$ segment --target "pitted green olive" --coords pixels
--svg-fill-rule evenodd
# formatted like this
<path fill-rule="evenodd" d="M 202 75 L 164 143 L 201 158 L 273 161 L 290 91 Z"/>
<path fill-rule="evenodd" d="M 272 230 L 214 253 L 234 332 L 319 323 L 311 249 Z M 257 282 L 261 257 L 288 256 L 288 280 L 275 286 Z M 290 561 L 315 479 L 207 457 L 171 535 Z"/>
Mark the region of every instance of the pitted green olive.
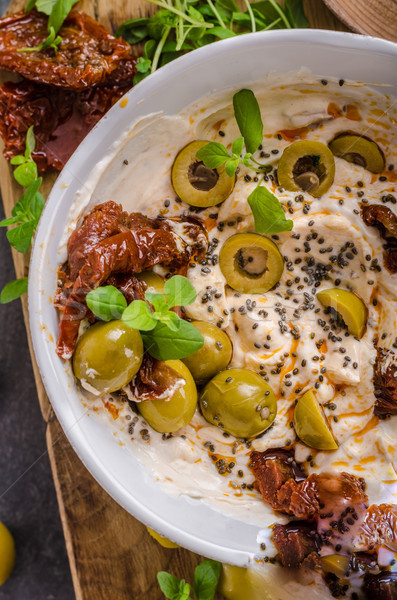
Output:
<path fill-rule="evenodd" d="M 244 369 L 227 369 L 214 377 L 205 387 L 200 399 L 200 405 L 203 415 L 207 421 L 221 428 L 225 431 L 237 437 L 244 438 L 254 437 L 265 431 L 274 421 L 277 411 L 277 403 L 273 390 L 257 373 Z"/>
<path fill-rule="evenodd" d="M 235 234 L 227 240 L 220 250 L 219 259 L 220 268 L 229 286 L 240 293 L 265 293 L 278 282 L 282 274 L 284 266 L 284 261 L 276 245 L 269 239 L 260 235 L 251 233 Z"/>
<path fill-rule="evenodd" d="M 367 309 L 363 301 L 355 293 L 339 288 L 330 288 L 332 289 L 323 290 L 317 293 L 317 297 L 323 306 L 329 307 L 337 312 L 342 318 L 350 333 L 360 339 L 363 335 L 365 330 L 367 318 Z"/>
<path fill-rule="evenodd" d="M 329 143 L 329 147 L 334 155 L 364 168 L 373 173 L 379 173 L 383 171 L 385 167 L 385 160 L 383 152 L 380 147 L 376 143 L 366 136 L 362 136 L 347 132 L 343 132 L 339 134 Z"/>
<path fill-rule="evenodd" d="M 185 379 L 184 385 L 174 393 L 170 399 L 158 400 L 149 400 L 137 403 L 137 408 L 143 417 L 153 429 L 161 433 L 169 433 L 174 432 L 187 425 L 192 419 L 196 409 L 197 403 L 197 390 L 192 375 L 186 366 L 179 360 L 166 360 L 166 364 L 173 369 Z"/>
<path fill-rule="evenodd" d="M 196 382 L 201 384 L 207 381 L 219 372 L 224 370 L 228 365 L 231 359 L 232 353 L 232 345 L 230 340 L 226 333 L 221 330 L 215 325 L 201 321 L 193 321 L 192 323 L 202 335 L 204 339 L 204 345 L 197 351 L 193 354 L 183 359 L 184 364 L 188 367 Z"/>
<path fill-rule="evenodd" d="M 320 142 L 314 141 L 298 141 L 289 145 L 283 152 L 278 165 L 278 179 L 280 186 L 287 190 L 296 192 L 305 191 L 315 197 L 319 197 L 328 191 L 333 182 L 335 173 L 335 163 L 333 155 L 329 148 Z"/>
<path fill-rule="evenodd" d="M 207 168 L 202 162 L 197 159 L 196 154 L 199 150 L 209 142 L 202 140 L 198 140 L 187 145 L 179 152 L 173 164 L 171 176 L 172 184 L 177 195 L 184 201 L 192 206 L 201 207 L 209 207 L 214 206 L 224 201 L 232 192 L 235 182 L 235 177 L 229 177 L 226 173 L 223 165 L 214 169 Z"/>
<path fill-rule="evenodd" d="M 328 426 L 325 416 L 321 407 L 314 395 L 313 390 L 310 389 L 299 398 L 295 407 L 294 418 L 294 425 L 295 431 L 302 442 L 313 448 L 321 450 L 336 450 L 338 447 Z"/>
<path fill-rule="evenodd" d="M 145 271 L 136 275 L 139 280 L 146 282 L 147 288 L 145 291 L 152 293 L 164 293 L 164 284 L 165 282 L 161 276 L 152 271 Z"/>
<path fill-rule="evenodd" d="M 139 331 L 129 328 L 120 320 L 115 320 L 108 322 L 99 322 L 91 326 L 79 339 L 72 360 L 74 373 L 77 378 L 99 392 L 105 392 L 110 393 L 120 389 L 131 381 L 140 368 L 143 356 L 143 344 Z"/>

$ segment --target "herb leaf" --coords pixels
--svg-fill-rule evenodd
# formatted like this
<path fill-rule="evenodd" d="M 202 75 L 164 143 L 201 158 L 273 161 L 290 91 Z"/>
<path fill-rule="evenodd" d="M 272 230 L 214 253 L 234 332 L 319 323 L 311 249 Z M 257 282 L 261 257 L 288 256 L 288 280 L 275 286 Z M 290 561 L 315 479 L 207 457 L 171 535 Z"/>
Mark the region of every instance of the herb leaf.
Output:
<path fill-rule="evenodd" d="M 196 299 L 197 293 L 191 282 L 185 277 L 179 275 L 175 275 L 166 281 L 164 285 L 164 292 L 166 296 L 169 307 L 188 305 L 192 304 Z"/>
<path fill-rule="evenodd" d="M 157 573 L 157 579 L 162 592 L 168 600 L 173 600 L 179 592 L 179 580 L 175 577 L 169 573 L 162 571 Z"/>
<path fill-rule="evenodd" d="M 179 597 L 178 595 L 179 600 L 189 600 L 190 593 L 191 589 L 191 586 L 183 580 L 180 581 L 179 592 Z"/>
<path fill-rule="evenodd" d="M 178 332 L 173 331 L 164 323 L 158 322 L 156 326 L 152 331 L 142 333 L 142 337 L 145 347 L 153 357 L 162 360 L 183 358 L 192 354 L 202 347 L 204 340 L 199 331 L 190 323 L 179 318 Z"/>
<path fill-rule="evenodd" d="M 23 223 L 14 228 L 7 231 L 7 238 L 9 242 L 17 251 L 22 253 L 26 253 L 29 249 L 34 231 L 35 227 L 34 222 L 30 221 L 29 222 Z"/>
<path fill-rule="evenodd" d="M 36 180 L 38 175 L 37 166 L 35 162 L 30 160 L 19 165 L 14 171 L 14 177 L 19 184 L 24 187 L 28 187 L 30 185 Z"/>
<path fill-rule="evenodd" d="M 216 591 L 221 570 L 221 563 L 211 560 L 206 560 L 196 567 L 194 577 L 193 588 L 195 595 L 198 600 L 213 600 Z"/>
<path fill-rule="evenodd" d="M 157 323 L 157 321 L 146 302 L 141 300 L 135 300 L 129 304 L 129 306 L 123 311 L 122 318 L 123 322 L 129 327 L 143 331 L 149 331 L 154 329 Z"/>
<path fill-rule="evenodd" d="M 286 231 L 291 231 L 293 227 L 293 221 L 285 218 L 285 214 L 281 204 L 277 197 L 273 194 L 264 186 L 257 186 L 254 190 L 248 197 L 248 202 L 254 216 L 255 230 L 259 233 L 271 234 Z"/>
<path fill-rule="evenodd" d="M 257 100 L 252 90 L 247 89 L 243 89 L 233 95 L 233 104 L 235 116 L 239 129 L 244 139 L 247 152 L 254 153 L 262 142 L 263 138 L 263 125 L 259 105 Z"/>
<path fill-rule="evenodd" d="M 290 22 L 293 27 L 300 28 L 305 28 L 309 27 L 309 23 L 305 14 L 302 0 L 285 0 L 285 4 L 284 9 Z"/>
<path fill-rule="evenodd" d="M 7 283 L 2 290 L 0 296 L 0 303 L 4 304 L 12 301 L 18 298 L 22 295 L 27 292 L 28 284 L 28 277 L 23 277 Z"/>
<path fill-rule="evenodd" d="M 57 0 L 53 5 L 51 12 L 49 16 L 48 29 L 51 33 L 51 28 L 53 28 L 56 34 L 61 27 L 64 21 L 74 5 L 79 1 L 77 0 Z"/>
<path fill-rule="evenodd" d="M 156 312 L 160 312 L 161 313 L 166 312 L 170 309 L 163 294 L 162 293 L 158 293 L 146 292 L 145 295 L 145 299 L 149 301 L 153 306 Z"/>
<path fill-rule="evenodd" d="M 114 286 L 109 285 L 107 286 L 99 287 L 96 289 L 89 292 L 86 297 L 87 304 L 91 311 L 99 318 L 104 321 L 109 321 L 113 319 L 120 319 L 127 304 L 126 300 L 122 293 Z"/>
<path fill-rule="evenodd" d="M 235 139 L 232 144 L 232 153 L 237 156 L 240 157 L 240 155 L 241 155 L 244 143 L 244 138 L 242 137 L 238 137 L 240 138 Z"/>
<path fill-rule="evenodd" d="M 227 174 L 229 177 L 233 177 L 235 174 L 240 161 L 239 158 L 229 158 L 225 164 L 225 170 Z"/>
<path fill-rule="evenodd" d="M 224 145 L 218 142 L 210 142 L 199 149 L 195 156 L 206 165 L 205 166 L 211 169 L 214 169 L 224 164 L 226 160 L 230 158 L 230 155 Z"/>

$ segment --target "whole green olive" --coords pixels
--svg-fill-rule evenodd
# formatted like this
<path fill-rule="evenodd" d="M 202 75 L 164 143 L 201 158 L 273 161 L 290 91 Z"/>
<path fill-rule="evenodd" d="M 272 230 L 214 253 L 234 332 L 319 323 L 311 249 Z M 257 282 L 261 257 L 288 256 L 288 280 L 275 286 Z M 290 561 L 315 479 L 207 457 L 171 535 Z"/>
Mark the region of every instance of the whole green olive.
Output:
<path fill-rule="evenodd" d="M 232 345 L 230 340 L 226 333 L 221 330 L 215 325 L 201 321 L 193 321 L 192 323 L 202 335 L 204 339 L 204 345 L 197 351 L 193 354 L 183 359 L 184 364 L 187 366 L 197 383 L 201 384 L 207 381 L 219 372 L 224 370 L 230 362 L 232 354 Z"/>
<path fill-rule="evenodd" d="M 169 433 L 174 432 L 188 424 L 192 419 L 196 409 L 197 403 L 197 390 L 192 375 L 186 366 L 179 360 L 166 360 L 166 364 L 182 376 L 185 380 L 183 387 L 176 391 L 170 399 L 149 400 L 137 403 L 138 410 L 150 426 L 155 430 L 161 433 Z"/>
<path fill-rule="evenodd" d="M 83 384 L 87 384 L 99 392 L 105 392 L 110 393 L 120 389 L 131 381 L 140 368 L 143 356 L 143 344 L 139 331 L 128 327 L 120 320 L 114 320 L 109 322 L 99 322 L 91 326 L 79 339 L 72 360 L 74 374 Z"/>
<path fill-rule="evenodd" d="M 244 438 L 254 437 L 265 431 L 274 421 L 277 411 L 277 402 L 272 388 L 257 374 L 249 370 L 232 368 L 217 374 L 205 387 L 200 399 L 200 405 L 203 415 L 207 421 L 221 428 L 225 431 L 237 437 Z"/>
<path fill-rule="evenodd" d="M 145 291 L 153 293 L 164 293 L 164 284 L 165 282 L 161 276 L 156 273 L 152 271 L 144 271 L 136 275 L 138 279 L 145 282 L 148 288 Z"/>

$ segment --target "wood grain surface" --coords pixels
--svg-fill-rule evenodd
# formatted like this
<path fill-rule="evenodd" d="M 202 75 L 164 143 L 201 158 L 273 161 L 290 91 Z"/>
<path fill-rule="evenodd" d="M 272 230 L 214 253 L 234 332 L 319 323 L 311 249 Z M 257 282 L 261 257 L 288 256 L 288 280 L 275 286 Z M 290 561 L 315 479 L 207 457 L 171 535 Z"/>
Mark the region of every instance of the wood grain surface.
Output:
<path fill-rule="evenodd" d="M 390 40 L 397 42 L 397 0 L 325 0 L 326 3 L 339 18 L 357 32 Z"/>
<path fill-rule="evenodd" d="M 27 300 L 24 296 L 22 302 L 38 395 L 43 417 L 47 423 L 47 443 L 76 596 L 76 600 L 159 600 L 164 598 L 157 585 L 156 572 L 166 570 L 181 578 L 192 581 L 194 568 L 203 558 L 183 549 L 164 549 L 150 537 L 145 527 L 114 502 L 92 477 L 75 453 L 63 432 L 52 410 L 42 383 L 32 350 L 27 315 Z M 113 30 L 126 19 L 146 15 L 153 11 L 153 6 L 144 0 L 82 0 L 77 8 L 85 11 L 105 25 L 109 30 Z M 304 5 L 311 27 L 327 29 L 348 30 L 320 0 L 304 0 Z M 9 217 L 12 209 L 23 190 L 13 179 L 11 168 L 0 154 L 0 185 L 6 216 Z M 27 276 L 29 257 L 13 251 L 13 257 L 17 277 Z M 55 174 L 44 177 L 43 188 L 45 198 L 55 181 Z M 27 0 L 12 0 L 7 12 L 12 13 L 23 8 Z"/>

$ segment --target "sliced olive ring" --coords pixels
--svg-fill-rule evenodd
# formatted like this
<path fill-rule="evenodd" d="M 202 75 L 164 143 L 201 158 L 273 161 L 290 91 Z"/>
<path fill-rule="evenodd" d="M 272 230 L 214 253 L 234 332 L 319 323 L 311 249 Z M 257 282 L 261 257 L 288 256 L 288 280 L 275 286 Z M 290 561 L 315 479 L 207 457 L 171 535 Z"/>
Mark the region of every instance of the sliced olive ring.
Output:
<path fill-rule="evenodd" d="M 217 205 L 224 201 L 231 193 L 234 187 L 235 181 L 235 177 L 229 177 L 226 173 L 223 166 L 213 169 L 209 169 L 200 161 L 196 157 L 198 150 L 209 143 L 204 140 L 198 140 L 187 145 L 179 152 L 175 159 L 172 169 L 171 177 L 173 187 L 177 195 L 184 201 L 190 205 L 203 208 Z"/>
<path fill-rule="evenodd" d="M 335 173 L 335 163 L 333 155 L 329 148 L 320 142 L 314 141 L 298 141 L 289 145 L 284 151 L 280 159 L 278 166 L 278 179 L 280 186 L 289 191 L 305 191 L 315 197 L 319 197 L 328 191 L 333 182 Z"/>
<path fill-rule="evenodd" d="M 276 245 L 269 239 L 260 235 L 251 233 L 237 234 L 229 238 L 221 248 L 219 256 L 219 265 L 228 285 L 235 290 L 242 293 L 265 293 L 275 285 L 281 277 L 284 266 L 284 261 Z"/>
<path fill-rule="evenodd" d="M 338 313 L 343 320 L 349 332 L 360 340 L 365 331 L 367 319 L 367 309 L 364 303 L 358 295 L 350 291 L 338 288 L 333 288 L 319 291 L 316 296 L 323 306 L 331 308 Z"/>
<path fill-rule="evenodd" d="M 379 173 L 383 171 L 385 167 L 385 160 L 383 152 L 376 142 L 365 136 L 347 132 L 341 132 L 333 140 L 329 142 L 329 147 L 334 155 L 364 168 L 373 173 Z"/>
<path fill-rule="evenodd" d="M 294 416 L 294 424 L 295 432 L 302 442 L 311 447 L 320 450 L 336 450 L 338 447 L 328 426 L 325 416 L 321 407 L 314 394 L 311 388 L 299 398 L 295 407 Z"/>

